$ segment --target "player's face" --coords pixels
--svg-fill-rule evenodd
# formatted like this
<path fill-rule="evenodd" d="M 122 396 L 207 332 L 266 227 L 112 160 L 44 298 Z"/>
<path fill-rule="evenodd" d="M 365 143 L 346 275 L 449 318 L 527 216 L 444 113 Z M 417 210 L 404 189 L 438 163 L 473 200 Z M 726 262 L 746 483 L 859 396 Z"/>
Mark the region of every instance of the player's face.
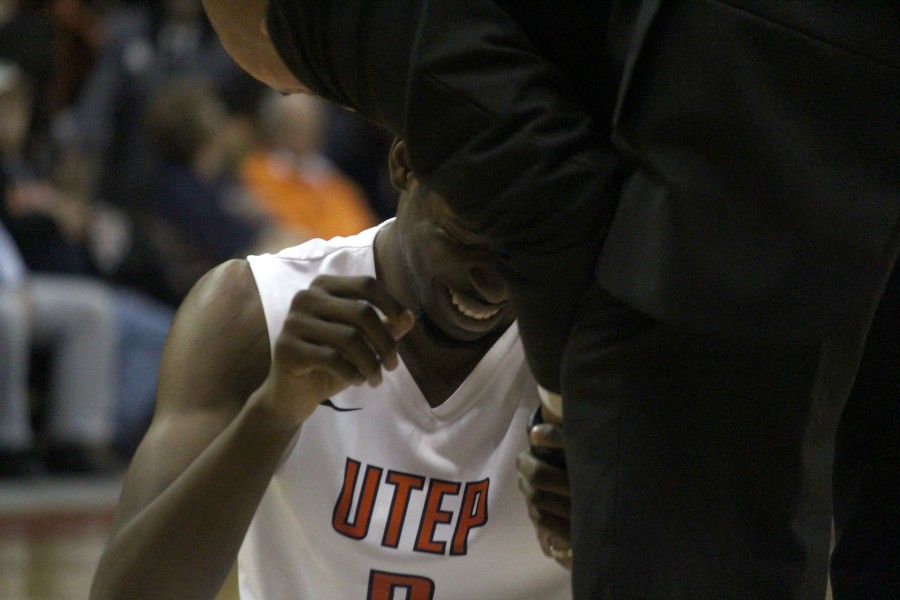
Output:
<path fill-rule="evenodd" d="M 495 267 L 495 257 L 486 240 L 467 230 L 439 195 L 426 189 L 413 179 L 406 197 L 399 207 L 397 224 L 405 263 L 420 309 L 426 318 L 426 325 L 439 330 L 442 335 L 458 342 L 473 342 L 503 331 L 515 318 L 509 299 L 508 287 Z"/>

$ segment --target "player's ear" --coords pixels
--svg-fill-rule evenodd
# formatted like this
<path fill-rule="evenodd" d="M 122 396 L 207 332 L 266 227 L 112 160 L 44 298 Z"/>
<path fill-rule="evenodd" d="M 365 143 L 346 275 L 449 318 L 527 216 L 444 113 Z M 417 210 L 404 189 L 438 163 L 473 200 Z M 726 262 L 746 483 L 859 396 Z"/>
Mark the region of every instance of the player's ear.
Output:
<path fill-rule="evenodd" d="M 408 148 L 404 141 L 395 138 L 391 146 L 389 154 L 389 173 L 391 182 L 394 187 L 401 191 L 407 191 L 411 183 L 413 176 L 409 161 Z"/>

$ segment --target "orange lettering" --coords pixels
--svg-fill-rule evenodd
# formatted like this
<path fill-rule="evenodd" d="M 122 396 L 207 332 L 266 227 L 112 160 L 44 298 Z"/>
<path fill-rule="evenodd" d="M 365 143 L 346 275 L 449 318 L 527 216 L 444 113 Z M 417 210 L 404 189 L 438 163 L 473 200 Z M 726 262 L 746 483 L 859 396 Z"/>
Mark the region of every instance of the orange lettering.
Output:
<path fill-rule="evenodd" d="M 345 473 L 343 487 L 335 507 L 333 515 L 333 528 L 338 532 L 346 536 L 356 539 L 364 539 L 368 532 L 371 517 L 383 469 L 367 465 L 364 480 L 356 508 L 356 515 L 351 523 L 350 518 L 350 511 L 357 480 L 361 463 L 348 457 L 345 467 Z"/>
<path fill-rule="evenodd" d="M 471 529 L 485 525 L 488 519 L 487 509 L 488 499 L 489 479 L 476 482 L 470 482 L 466 484 L 461 508 L 450 550 L 450 555 L 466 555 L 468 536 Z"/>
<path fill-rule="evenodd" d="M 382 542 L 383 546 L 394 548 L 398 547 L 403 525 L 408 508 L 412 490 L 423 490 L 425 479 L 424 477 L 393 471 L 389 471 L 385 481 L 395 486 L 395 491 L 392 501 L 389 515 Z"/>
<path fill-rule="evenodd" d="M 439 480 L 432 480 L 429 487 L 415 546 L 416 551 L 440 554 L 444 554 L 446 542 L 437 542 L 433 539 L 437 525 L 450 523 L 453 513 L 441 509 L 443 497 L 448 494 L 454 495 L 459 492 L 460 484 L 456 482 L 451 482 Z"/>

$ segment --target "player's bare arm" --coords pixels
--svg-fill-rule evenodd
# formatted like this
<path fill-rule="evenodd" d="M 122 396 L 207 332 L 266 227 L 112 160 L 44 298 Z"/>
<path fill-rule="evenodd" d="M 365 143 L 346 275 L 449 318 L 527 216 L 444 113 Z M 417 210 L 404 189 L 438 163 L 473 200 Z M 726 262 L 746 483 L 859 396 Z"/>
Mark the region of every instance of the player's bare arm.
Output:
<path fill-rule="evenodd" d="M 348 385 L 380 382 L 380 369 L 397 366 L 396 341 L 412 327 L 412 316 L 373 279 L 319 278 L 309 290 L 298 293 L 272 355 L 261 303 L 247 262 L 230 261 L 212 271 L 195 286 L 177 314 L 163 355 L 156 415 L 129 468 L 113 532 L 95 578 L 91 597 L 97 600 L 111 598 L 214 598 L 226 577 L 257 506 L 281 458 L 303 421 L 327 395 Z M 385 314 L 383 321 L 373 307 Z"/>

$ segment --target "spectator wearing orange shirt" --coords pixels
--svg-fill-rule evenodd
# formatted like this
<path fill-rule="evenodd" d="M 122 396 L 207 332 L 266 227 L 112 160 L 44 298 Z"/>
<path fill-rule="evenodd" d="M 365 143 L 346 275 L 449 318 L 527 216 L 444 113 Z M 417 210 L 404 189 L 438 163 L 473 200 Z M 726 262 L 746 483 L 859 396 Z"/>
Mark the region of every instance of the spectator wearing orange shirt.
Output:
<path fill-rule="evenodd" d="M 322 152 L 324 137 L 325 109 L 320 100 L 303 95 L 286 96 L 272 95 L 261 102 L 259 117 L 263 145 L 246 157 L 241 168 L 242 179 L 263 208 L 283 225 L 301 229 L 311 236 L 325 239 L 354 234 L 374 225 L 377 220 L 365 196 L 358 185 L 329 161 Z"/>

